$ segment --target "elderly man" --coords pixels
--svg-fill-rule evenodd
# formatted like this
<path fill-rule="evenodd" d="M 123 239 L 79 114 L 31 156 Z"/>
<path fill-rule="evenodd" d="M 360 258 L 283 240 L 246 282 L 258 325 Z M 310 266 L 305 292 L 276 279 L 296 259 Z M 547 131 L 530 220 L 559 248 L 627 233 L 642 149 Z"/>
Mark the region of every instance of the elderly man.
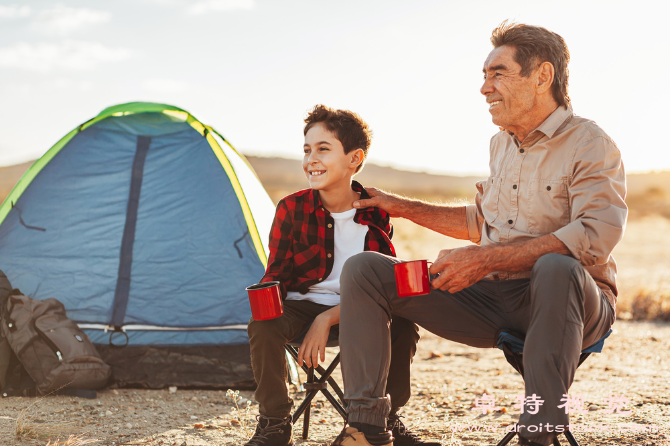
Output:
<path fill-rule="evenodd" d="M 375 206 L 450 237 L 470 240 L 477 245 L 441 251 L 430 269 L 434 275 L 431 294 L 398 299 L 392 266 L 400 260 L 367 251 L 348 259 L 341 276 L 340 346 L 349 425 L 334 443 L 344 445 L 391 444 L 386 425 L 390 407 L 388 396 L 384 394 L 390 359 L 390 319 L 403 316 L 442 338 L 481 348 L 495 347 L 499 330 L 506 329 L 525 334 L 524 363 L 526 396 L 544 401 L 538 410 L 524 410 L 519 420 L 519 444 L 549 445 L 558 431 L 567 428 L 569 420 L 561 401 L 571 387 L 582 348 L 593 344 L 606 334 L 615 319 L 616 285 L 616 264 L 610 253 L 622 237 L 627 216 L 625 176 L 619 150 L 610 137 L 592 121 L 573 115 L 567 90 L 569 51 L 562 37 L 541 27 L 504 23 L 492 32 L 493 47 L 484 64 L 484 82 L 481 88 L 493 120 L 502 129 L 490 140 L 490 178 L 477 184 L 475 204 L 467 206 L 443 206 L 416 201 L 375 190 L 368 191 L 373 198 L 354 203 L 355 207 Z"/>

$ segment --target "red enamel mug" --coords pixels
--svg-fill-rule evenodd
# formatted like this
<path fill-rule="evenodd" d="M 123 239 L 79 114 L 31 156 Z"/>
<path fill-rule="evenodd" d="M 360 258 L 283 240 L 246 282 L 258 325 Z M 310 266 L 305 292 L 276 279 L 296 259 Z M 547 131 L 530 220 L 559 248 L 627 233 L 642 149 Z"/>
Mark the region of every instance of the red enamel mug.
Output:
<path fill-rule="evenodd" d="M 259 321 L 273 319 L 283 315 L 283 305 L 281 297 L 280 282 L 276 281 L 271 281 L 252 285 L 246 288 L 249 298 L 253 320 Z"/>
<path fill-rule="evenodd" d="M 428 264 L 433 263 L 426 260 L 416 260 L 397 263 L 394 266 L 396 285 L 398 297 L 406 297 L 424 295 L 429 294 L 431 290 L 430 283 L 430 278 L 428 270 Z"/>

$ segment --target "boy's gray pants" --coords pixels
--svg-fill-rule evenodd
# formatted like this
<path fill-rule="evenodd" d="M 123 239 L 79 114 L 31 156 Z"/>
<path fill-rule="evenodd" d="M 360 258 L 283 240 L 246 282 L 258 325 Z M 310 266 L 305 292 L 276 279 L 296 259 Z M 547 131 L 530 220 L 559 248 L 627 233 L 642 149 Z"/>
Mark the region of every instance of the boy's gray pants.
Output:
<path fill-rule="evenodd" d="M 443 338 L 476 347 L 489 348 L 496 346 L 498 331 L 503 328 L 526 334 L 523 358 L 526 397 L 536 395 L 545 402 L 536 415 L 530 414 L 535 408 L 526 406 L 518 425 L 544 427 L 541 431 L 533 429 L 520 431 L 523 436 L 544 445 L 550 444 L 551 434 L 546 433 L 546 423 L 568 427 L 569 420 L 561 401 L 573 382 L 581 350 L 594 344 L 607 332 L 614 321 L 614 312 L 605 295 L 576 259 L 558 254 L 549 254 L 539 258 L 532 271 L 531 278 L 500 281 L 483 280 L 457 293 L 435 290 L 427 295 L 403 298 L 397 296 L 393 265 L 401 260 L 373 252 L 364 252 L 347 259 L 341 275 L 340 352 L 348 421 L 384 426 L 391 406 L 384 391 L 390 362 L 390 321 L 395 315 L 404 318 Z"/>

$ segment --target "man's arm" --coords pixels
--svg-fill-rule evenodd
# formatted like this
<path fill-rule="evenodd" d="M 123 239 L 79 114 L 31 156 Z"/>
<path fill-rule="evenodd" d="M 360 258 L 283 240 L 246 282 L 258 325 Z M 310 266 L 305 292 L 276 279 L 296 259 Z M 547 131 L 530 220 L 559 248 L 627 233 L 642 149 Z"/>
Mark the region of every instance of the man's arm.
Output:
<path fill-rule="evenodd" d="M 373 188 L 365 188 L 372 198 L 355 201 L 353 204 L 354 208 L 378 207 L 389 213 L 393 217 L 399 217 L 408 219 L 419 225 L 453 238 L 468 240 L 469 236 L 467 226 L 465 206 L 438 205 L 403 197 Z"/>
<path fill-rule="evenodd" d="M 476 245 L 450 250 L 442 250 L 437 259 L 430 268 L 430 272 L 434 274 L 439 273 L 438 277 L 434 279 L 431 284 L 433 288 L 438 288 L 453 293 L 469 287 L 493 272 L 502 270 L 507 271 L 530 271 L 537 260 L 545 254 L 554 253 L 570 255 L 570 250 L 552 233 L 544 236 L 521 242 L 493 245 L 482 247 Z"/>

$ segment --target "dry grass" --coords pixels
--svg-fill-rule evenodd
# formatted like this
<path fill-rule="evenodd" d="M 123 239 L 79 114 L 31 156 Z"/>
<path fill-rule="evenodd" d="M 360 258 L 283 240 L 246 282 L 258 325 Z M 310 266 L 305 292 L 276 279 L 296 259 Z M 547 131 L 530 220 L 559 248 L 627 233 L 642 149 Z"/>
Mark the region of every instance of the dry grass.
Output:
<path fill-rule="evenodd" d="M 82 436 L 70 435 L 67 439 L 62 441 L 58 438 L 52 442 L 50 439 L 45 446 L 82 446 L 94 443 L 99 442 L 99 440 L 91 439 L 86 439 Z"/>
<path fill-rule="evenodd" d="M 71 427 L 73 423 L 69 422 L 65 423 L 56 423 L 36 422 L 31 415 L 31 411 L 42 402 L 46 396 L 35 401 L 20 412 L 15 421 L 14 426 L 14 436 L 17 440 L 59 437 L 63 435 Z M 78 443 L 70 443 L 74 445 Z"/>
<path fill-rule="evenodd" d="M 31 415 L 31 411 L 37 408 L 48 396 L 56 394 L 60 390 L 70 384 L 69 383 L 37 399 L 21 411 L 16 418 L 14 425 L 14 437 L 18 440 L 31 439 L 48 438 L 50 443 L 52 437 L 60 438 L 74 424 L 73 422 L 57 423 L 50 423 L 41 421 L 37 421 Z M 74 446 L 88 443 L 53 443 L 53 445 L 58 444 L 66 444 Z M 70 435 L 74 440 L 79 441 L 81 437 Z"/>
<path fill-rule="evenodd" d="M 251 438 L 254 432 L 256 424 L 255 418 L 251 411 L 252 401 L 241 396 L 239 390 L 232 391 L 234 390 L 229 389 L 226 394 L 227 398 L 231 401 L 233 406 L 231 409 L 231 418 L 229 422 L 231 426 L 240 428 L 248 438 Z"/>
<path fill-rule="evenodd" d="M 670 291 L 640 289 L 638 292 L 633 295 L 631 299 L 623 300 L 618 306 L 618 312 L 620 316 L 633 320 L 650 320 L 670 322 Z"/>
<path fill-rule="evenodd" d="M 642 193 L 632 194 L 627 197 L 626 201 L 629 208 L 630 218 L 633 219 L 655 215 L 659 215 L 666 218 L 670 218 L 670 194 L 666 190 L 659 186 L 651 186 Z"/>

